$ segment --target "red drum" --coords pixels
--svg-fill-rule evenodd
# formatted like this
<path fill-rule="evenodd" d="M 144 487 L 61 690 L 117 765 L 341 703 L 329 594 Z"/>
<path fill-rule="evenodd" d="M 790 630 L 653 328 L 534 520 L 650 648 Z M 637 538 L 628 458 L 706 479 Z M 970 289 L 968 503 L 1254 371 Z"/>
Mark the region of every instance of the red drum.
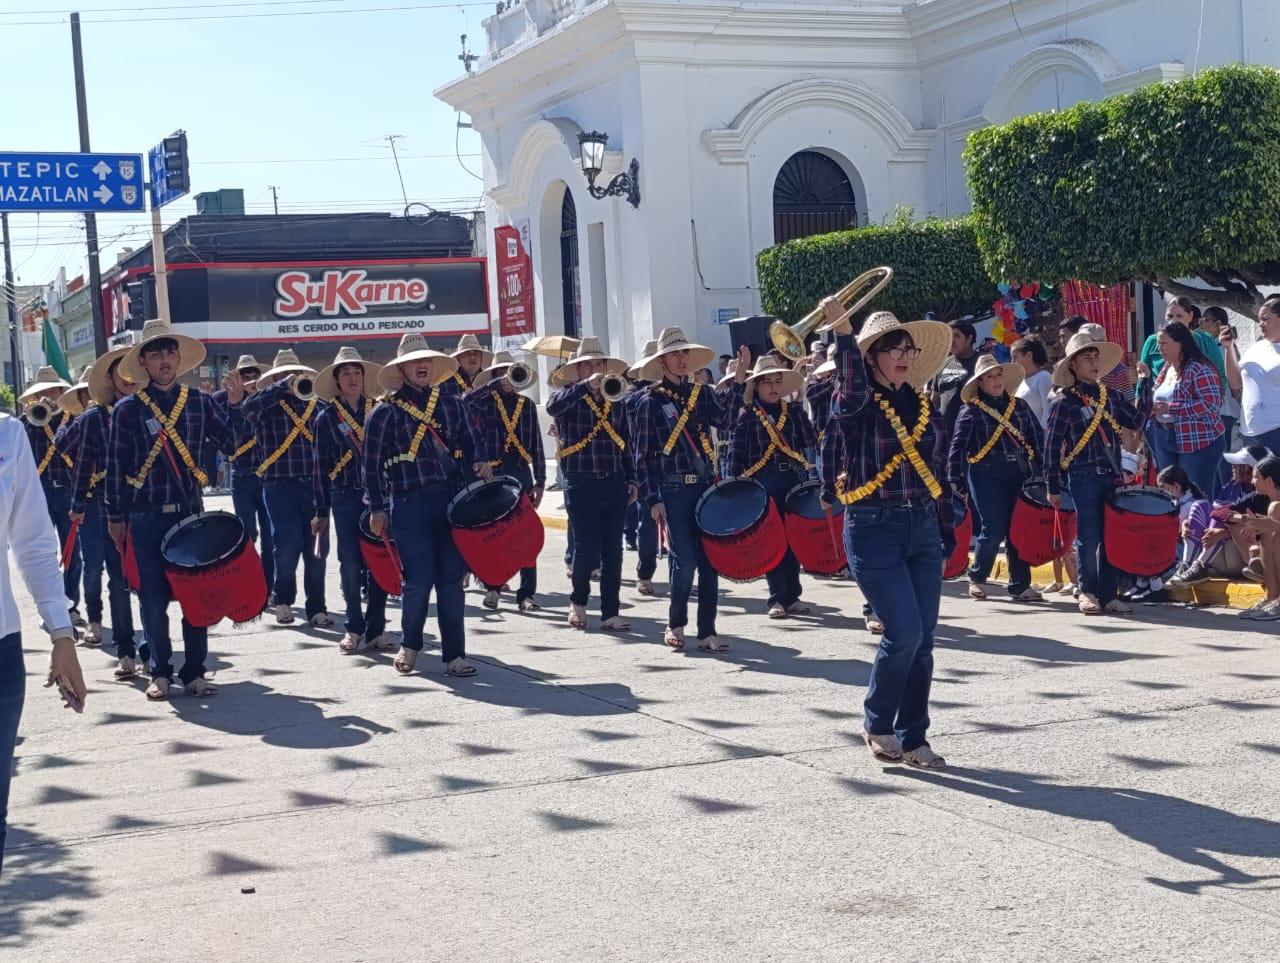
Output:
<path fill-rule="evenodd" d="M 1032 481 L 1024 485 L 1015 505 L 1010 526 L 1009 539 L 1022 560 L 1033 566 L 1045 564 L 1064 555 L 1072 547 L 1076 532 L 1076 518 L 1075 507 L 1068 494 L 1062 493 L 1062 508 L 1056 511 L 1049 502 L 1046 484 L 1042 481 Z"/>
<path fill-rule="evenodd" d="M 534 566 L 545 541 L 545 529 L 530 500 L 523 492 L 519 481 L 508 476 L 498 476 L 488 481 L 481 480 L 469 484 L 450 501 L 447 512 L 449 522 L 453 527 L 453 539 L 469 569 L 484 585 L 500 585 L 507 582 L 523 568 Z"/>
<path fill-rule="evenodd" d="M 160 544 L 169 583 L 188 623 L 198 627 L 209 627 L 227 617 L 237 624 L 247 623 L 258 617 L 266 607 L 268 591 L 262 564 L 252 541 L 247 538 L 243 524 L 235 515 L 227 512 L 208 512 L 185 518 L 170 529 Z"/>
<path fill-rule="evenodd" d="M 384 531 L 384 537 L 374 535 L 369 526 L 370 513 L 366 511 L 361 514 L 359 524 L 360 536 L 359 543 L 362 556 L 371 576 L 379 587 L 389 595 L 399 597 L 403 595 L 403 580 L 400 560 L 389 531 Z"/>
<path fill-rule="evenodd" d="M 964 517 L 956 529 L 955 534 L 956 542 L 954 550 L 944 566 L 943 579 L 955 579 L 968 569 L 970 554 L 970 547 L 973 535 L 973 524 L 972 513 L 966 506 Z"/>
<path fill-rule="evenodd" d="M 1176 561 L 1180 522 L 1178 508 L 1171 498 L 1159 489 L 1142 486 L 1117 488 L 1110 496 L 1104 510 L 1104 544 L 1110 563 L 1119 570 L 1135 576 L 1155 576 L 1165 573 Z"/>
<path fill-rule="evenodd" d="M 140 590 L 140 578 L 131 534 L 126 530 L 124 553 L 122 557 L 122 569 L 130 590 L 137 594 Z"/>
<path fill-rule="evenodd" d="M 809 480 L 790 489 L 784 501 L 784 524 L 787 543 L 803 570 L 812 574 L 829 575 L 840 572 L 848 566 L 843 536 L 843 521 L 844 505 L 838 502 L 829 510 L 824 508 L 821 502 L 821 483 Z"/>
<path fill-rule="evenodd" d="M 735 581 L 748 581 L 761 577 L 778 565 L 785 556 L 788 545 L 783 523 L 768 493 L 760 483 L 750 478 L 734 478 L 717 482 L 701 495 L 695 506 L 695 521 L 701 533 L 701 542 L 710 564 L 720 575 Z"/>

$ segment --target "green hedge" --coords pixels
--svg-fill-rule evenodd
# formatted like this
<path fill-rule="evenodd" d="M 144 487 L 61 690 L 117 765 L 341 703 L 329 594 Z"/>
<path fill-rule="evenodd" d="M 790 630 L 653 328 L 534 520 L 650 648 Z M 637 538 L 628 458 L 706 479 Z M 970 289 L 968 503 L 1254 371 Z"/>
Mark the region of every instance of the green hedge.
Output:
<path fill-rule="evenodd" d="M 919 318 L 928 310 L 945 320 L 988 308 L 997 295 L 995 285 L 984 270 L 972 223 L 968 220 L 936 220 L 857 229 L 794 240 L 760 252 L 757 263 L 763 310 L 789 323 L 811 312 L 818 303 L 870 268 L 887 265 L 895 269 L 894 281 L 874 301 L 870 308 L 890 310 L 903 319 Z"/>
<path fill-rule="evenodd" d="M 12 387 L 6 384 L 0 384 L 0 410 L 4 410 L 12 413 L 16 412 L 14 393 Z"/>
<path fill-rule="evenodd" d="M 964 155 L 978 238 L 986 268 L 993 276 L 1057 282 L 1072 278 L 1108 284 L 1131 279 L 1163 280 L 1199 274 L 1215 288 L 1257 301 L 1259 284 L 1280 282 L 1280 72 L 1270 68 L 1235 66 L 1210 70 L 1179 83 L 1154 85 L 1098 103 L 1083 103 L 1063 112 L 1033 115 L 972 133 Z"/>

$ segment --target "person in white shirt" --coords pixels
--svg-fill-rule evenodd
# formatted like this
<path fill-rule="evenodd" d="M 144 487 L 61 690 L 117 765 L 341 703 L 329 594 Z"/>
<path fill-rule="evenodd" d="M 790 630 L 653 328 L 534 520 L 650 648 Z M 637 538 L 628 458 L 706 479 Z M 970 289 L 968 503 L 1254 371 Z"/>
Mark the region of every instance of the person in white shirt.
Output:
<path fill-rule="evenodd" d="M 75 638 L 59 565 L 59 541 L 47 514 L 42 488 L 23 424 L 7 414 L 0 414 L 0 545 L 12 558 L 0 571 L 0 870 L 2 866 L 10 779 L 19 721 L 24 702 L 25 674 L 21 640 L 21 624 L 12 584 L 14 572 L 20 572 L 52 641 L 52 656 L 46 686 L 58 685 L 68 706 L 81 711 L 87 693 L 75 649 Z"/>
<path fill-rule="evenodd" d="M 1265 301 L 1257 315 L 1261 338 L 1237 360 L 1233 344 L 1234 338 L 1229 326 L 1220 330 L 1219 341 L 1222 345 L 1227 377 L 1231 390 L 1240 394 L 1241 404 L 1240 430 L 1246 444 L 1261 445 L 1274 452 L 1280 451 L 1280 296 L 1272 296 Z"/>
<path fill-rule="evenodd" d="M 1032 334 L 1016 341 L 1011 348 L 1012 361 L 1021 366 L 1026 376 L 1017 389 L 1016 397 L 1025 400 L 1043 427 L 1047 425 L 1049 392 L 1053 389 L 1048 352 L 1042 341 Z"/>

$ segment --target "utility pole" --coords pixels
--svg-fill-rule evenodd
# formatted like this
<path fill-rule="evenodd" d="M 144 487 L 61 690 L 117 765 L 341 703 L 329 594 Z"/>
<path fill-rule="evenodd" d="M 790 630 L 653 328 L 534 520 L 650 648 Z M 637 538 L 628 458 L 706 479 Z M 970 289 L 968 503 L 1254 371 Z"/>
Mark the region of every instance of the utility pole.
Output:
<path fill-rule="evenodd" d="M 279 212 L 278 207 L 278 186 L 272 184 L 269 188 L 273 197 L 273 213 L 278 216 Z"/>
<path fill-rule="evenodd" d="M 19 364 L 15 281 L 13 275 L 8 214 L 0 212 L 0 227 L 4 248 L 4 291 L 8 320 L 12 383 L 16 407 L 16 400 L 21 391 L 22 377 Z"/>
<path fill-rule="evenodd" d="M 152 239 L 153 273 L 155 284 L 157 312 L 158 318 L 167 325 L 171 323 L 167 282 L 167 256 L 160 207 L 158 202 L 153 184 L 149 192 Z"/>
<path fill-rule="evenodd" d="M 410 206 L 407 197 L 407 193 L 398 159 L 396 145 L 396 141 L 404 138 L 404 135 L 392 134 L 384 138 L 388 143 L 391 149 L 395 166 L 399 180 L 406 209 Z"/>
<path fill-rule="evenodd" d="M 87 244 L 90 297 L 94 331 L 95 352 L 99 357 L 107 351 L 107 343 L 103 310 L 99 257 L 99 245 L 95 213 L 89 212 L 84 214 Z M 81 39 L 80 14 L 74 11 L 70 16 L 75 88 L 79 131 L 80 151 L 87 152 L 91 151 Z"/>

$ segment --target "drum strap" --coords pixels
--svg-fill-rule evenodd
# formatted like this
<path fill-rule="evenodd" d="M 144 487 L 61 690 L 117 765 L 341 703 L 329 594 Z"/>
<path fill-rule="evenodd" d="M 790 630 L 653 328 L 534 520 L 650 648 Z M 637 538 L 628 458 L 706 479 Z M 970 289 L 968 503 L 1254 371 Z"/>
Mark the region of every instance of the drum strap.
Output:
<path fill-rule="evenodd" d="M 696 407 L 702 385 L 694 383 L 687 401 L 683 403 L 683 409 L 663 447 L 663 456 L 670 456 L 682 434 L 689 445 L 694 462 L 700 461 L 704 454 L 707 461 L 714 464 L 715 460 L 715 450 L 701 424 L 696 424 L 698 437 L 702 449 L 700 453 L 687 428 L 688 422 Z M 660 384 L 653 392 L 679 402 L 679 396 Z"/>
<path fill-rule="evenodd" d="M 471 390 L 471 386 L 460 372 L 455 371 L 452 376 L 453 379 L 458 386 L 464 393 Z"/>
<path fill-rule="evenodd" d="M 348 426 L 350 432 L 347 436 L 350 446 L 337 460 L 328 474 L 330 483 L 335 482 L 347 465 L 360 453 L 364 437 L 364 431 L 362 425 L 357 422 L 340 400 L 334 402 L 334 406 L 343 422 Z M 372 399 L 365 398 L 364 418 L 366 422 L 373 407 Z"/>
<path fill-rule="evenodd" d="M 919 419 L 912 432 L 908 433 L 888 399 L 877 395 L 878 404 L 898 438 L 902 450 L 893 456 L 874 478 L 853 491 L 843 492 L 837 490 L 840 500 L 846 505 L 854 504 L 875 493 L 897 472 L 904 460 L 908 461 L 920 477 L 933 498 L 938 499 L 942 494 L 942 487 L 918 451 L 917 445 L 923 437 L 929 425 L 930 406 L 927 394 L 920 393 L 921 408 Z"/>
<path fill-rule="evenodd" d="M 1119 436 L 1121 428 L 1107 408 L 1108 393 L 1105 383 L 1099 383 L 1099 397 L 1096 404 L 1094 415 L 1071 452 L 1061 460 L 1061 470 L 1067 470 L 1086 448 L 1095 433 L 1105 419 Z M 1095 404 L 1092 400 L 1074 387 L 1072 391 L 1085 407 Z M 1108 458 L 1112 461 L 1112 453 L 1108 444 L 1107 449 Z"/>
<path fill-rule="evenodd" d="M 270 467 L 286 453 L 300 435 L 309 443 L 314 443 L 314 435 L 307 425 L 314 413 L 318 402 L 313 398 L 308 404 L 300 418 L 290 405 L 282 399 L 277 403 L 294 425 L 278 448 L 263 460 L 254 471 L 261 479 Z"/>
<path fill-rule="evenodd" d="M 968 464 L 977 464 L 984 460 L 997 444 L 1002 435 L 1007 432 L 1010 437 L 1023 448 L 1031 461 L 1035 461 L 1035 451 L 1022 434 L 1012 423 L 1012 417 L 1016 408 L 1017 397 L 1010 397 L 1009 403 L 1002 415 L 978 399 L 973 402 L 974 406 L 994 420 L 997 426 L 987 443 L 973 456 L 967 456 Z"/>
<path fill-rule="evenodd" d="M 425 411 L 398 397 L 393 399 L 393 403 L 407 413 L 418 422 L 418 426 L 411 440 L 408 451 L 385 460 L 383 466 L 385 470 L 399 463 L 416 461 L 419 450 L 428 430 L 438 431 L 440 426 L 434 421 L 434 412 L 440 395 L 438 389 L 432 387 Z"/>
<path fill-rule="evenodd" d="M 523 396 L 518 399 L 513 412 L 508 414 L 504 402 L 495 390 L 492 397 L 505 430 L 506 436 L 502 451 L 504 455 L 509 451 L 514 448 L 526 464 L 532 464 L 533 458 L 518 438 L 516 430 L 525 406 L 526 400 Z M 499 465 L 500 461 L 494 463 L 494 467 Z"/>
<path fill-rule="evenodd" d="M 69 470 L 74 468 L 73 462 L 69 455 L 58 450 L 54 442 L 55 432 L 50 424 L 45 424 L 43 429 L 49 443 L 41 462 L 37 467 L 37 474 L 42 477 L 55 455 L 59 455 Z"/>
<path fill-rule="evenodd" d="M 775 424 L 767 413 L 757 405 L 754 410 L 770 440 L 769 445 L 759 460 L 744 472 L 745 477 L 751 477 L 760 471 L 778 451 L 800 464 L 803 468 L 808 469 L 810 466 L 805 457 L 788 446 L 782 434 L 788 419 L 789 405 L 785 400 L 781 402 L 781 415 Z"/>
<path fill-rule="evenodd" d="M 559 449 L 556 456 L 562 459 L 584 450 L 602 430 L 606 432 L 620 450 L 626 450 L 625 442 L 613 427 L 609 420 L 613 402 L 606 400 L 602 408 L 596 404 L 595 400 L 589 396 L 584 396 L 583 400 L 596 417 L 596 421 L 591 430 L 581 439 L 577 442 Z"/>
<path fill-rule="evenodd" d="M 193 478 L 203 487 L 208 484 L 207 475 L 197 467 L 185 443 L 176 430 L 177 423 L 186 406 L 189 395 L 189 387 L 184 385 L 180 388 L 175 404 L 167 417 L 143 389 L 134 394 L 150 411 L 159 428 L 154 442 L 136 477 L 126 477 L 126 482 L 134 488 L 140 490 L 164 447 L 166 439 L 171 443 Z"/>
<path fill-rule="evenodd" d="M 95 489 L 106 477 L 107 471 L 103 470 L 92 473 L 90 477 L 89 484 L 86 494 L 86 499 L 92 496 Z"/>
<path fill-rule="evenodd" d="M 233 453 L 229 460 L 233 462 L 254 448 L 257 444 L 257 439 L 254 437 L 243 444 Z"/>

